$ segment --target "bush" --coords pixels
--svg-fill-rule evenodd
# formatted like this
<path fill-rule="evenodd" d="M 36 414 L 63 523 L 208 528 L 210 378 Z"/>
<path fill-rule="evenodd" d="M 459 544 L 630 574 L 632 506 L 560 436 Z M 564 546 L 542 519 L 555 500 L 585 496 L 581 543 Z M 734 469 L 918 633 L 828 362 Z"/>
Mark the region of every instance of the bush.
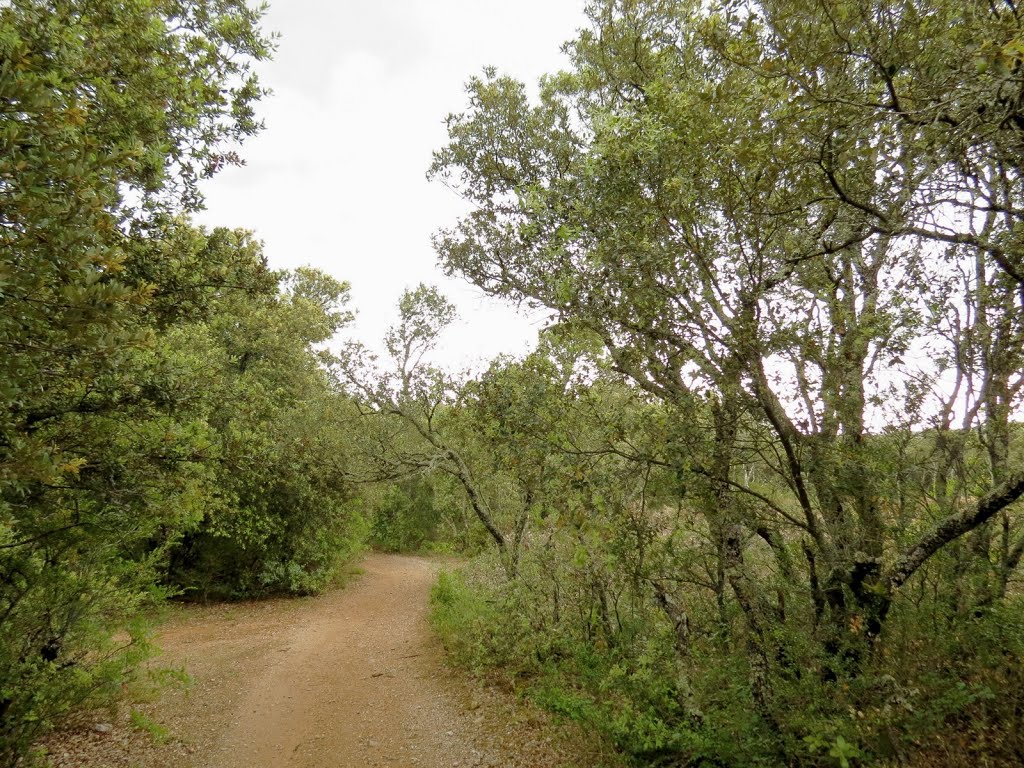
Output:
<path fill-rule="evenodd" d="M 470 588 L 463 573 L 442 570 L 431 592 L 431 622 L 441 639 L 447 652 L 461 665 L 481 670 L 494 661 L 489 647 L 494 636 L 494 629 L 499 620 L 494 603 L 486 597 L 483 590 Z"/>
<path fill-rule="evenodd" d="M 136 563 L 98 562 L 86 552 L 81 552 L 74 566 L 67 562 L 59 570 L 33 557 L 21 558 L 17 580 L 24 587 L 17 600 L 5 600 L 0 636 L 6 640 L 0 644 L 0 765 L 13 765 L 19 755 L 25 754 L 32 742 L 56 724 L 65 714 L 83 707 L 106 703 L 116 698 L 138 664 L 151 654 L 145 623 L 135 617 L 144 608 L 163 596 L 146 588 L 147 577 Z M 12 560 L 5 558 L 2 565 L 9 566 Z"/>
<path fill-rule="evenodd" d="M 424 546 L 436 540 L 441 514 L 432 482 L 422 478 L 411 478 L 387 486 L 373 512 L 370 536 L 370 541 L 373 546 L 386 552 L 413 552 L 421 550 Z"/>
<path fill-rule="evenodd" d="M 477 672 L 501 676 L 545 708 L 573 720 L 608 739 L 640 766 L 803 766 L 807 768 L 850 768 L 873 765 L 957 766 L 978 764 L 1017 766 L 1024 751 L 1024 735 L 1017 727 L 1024 710 L 1024 604 L 1014 599 L 969 618 L 946 617 L 940 625 L 925 619 L 926 607 L 899 603 L 876 652 L 859 673 L 827 684 L 821 676 L 826 662 L 808 630 L 771 640 L 785 658 L 772 673 L 773 697 L 769 718 L 758 713 L 750 683 L 749 658 L 743 645 L 725 643 L 719 635 L 694 632 L 684 655 L 676 647 L 673 628 L 642 585 L 608 584 L 614 612 L 607 635 L 592 587 L 595 578 L 618 572 L 614 559 L 605 563 L 609 572 L 595 575 L 593 561 L 583 567 L 555 549 L 527 551 L 516 580 L 504 580 L 494 555 L 476 559 L 456 572 L 442 572 L 432 594 L 432 621 L 453 660 Z M 625 606 L 647 603 L 648 611 L 636 606 L 632 624 Z M 695 599 L 690 606 L 694 611 L 712 610 Z M 698 613 L 694 623 L 714 625 Z"/>

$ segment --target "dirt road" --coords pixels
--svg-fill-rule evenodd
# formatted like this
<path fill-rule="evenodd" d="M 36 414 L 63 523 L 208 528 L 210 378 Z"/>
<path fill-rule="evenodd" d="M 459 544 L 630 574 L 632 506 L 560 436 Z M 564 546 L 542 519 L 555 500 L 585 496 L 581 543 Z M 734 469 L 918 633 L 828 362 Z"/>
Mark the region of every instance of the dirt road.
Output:
<path fill-rule="evenodd" d="M 170 690 L 114 720 L 111 732 L 101 733 L 86 723 L 57 737 L 48 744 L 54 766 L 177 768 L 355 768 L 378 766 L 437 768 L 480 766 L 596 766 L 602 761 L 579 734 L 557 733 L 545 717 L 502 693 L 471 685 L 445 668 L 442 651 L 427 625 L 428 593 L 440 565 L 424 558 L 371 554 L 362 565 L 365 573 L 344 589 L 313 598 L 190 609 L 167 624 L 156 640 L 164 650 L 160 665 L 185 669 L 194 682 L 188 690 Z"/>
<path fill-rule="evenodd" d="M 437 569 L 433 563 L 422 559 L 374 556 L 365 562 L 366 573 L 347 590 L 333 594 L 280 635 L 281 643 L 270 663 L 249 679 L 231 722 L 205 763 L 213 768 L 257 768 L 275 766 L 434 766 L 471 765 L 481 762 L 465 732 L 474 726 L 438 678 L 438 660 L 426 634 L 427 591 Z"/>

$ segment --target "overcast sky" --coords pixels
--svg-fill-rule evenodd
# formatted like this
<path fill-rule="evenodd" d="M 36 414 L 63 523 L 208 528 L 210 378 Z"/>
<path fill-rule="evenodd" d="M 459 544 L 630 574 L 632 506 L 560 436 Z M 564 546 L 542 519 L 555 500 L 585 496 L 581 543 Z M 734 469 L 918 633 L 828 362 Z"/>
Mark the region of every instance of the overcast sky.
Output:
<path fill-rule="evenodd" d="M 226 170 L 206 185 L 207 211 L 198 218 L 206 225 L 252 228 L 265 243 L 271 266 L 282 269 L 310 264 L 352 284 L 353 307 L 359 314 L 354 334 L 377 348 L 401 291 L 422 281 L 439 285 L 458 304 L 462 321 L 446 338 L 440 360 L 451 365 L 489 358 L 501 352 L 522 352 L 534 341 L 540 320 L 528 320 L 484 297 L 477 289 L 457 281 L 447 281 L 438 269 L 430 238 L 435 231 L 454 222 L 464 205 L 451 191 L 424 178 L 433 151 L 445 143 L 444 117 L 465 107 L 464 82 L 489 65 L 529 83 L 567 64 L 559 49 L 584 23 L 583 0 L 390 0 L 383 2 L 344 0 L 273 0 L 264 27 L 281 34 L 275 59 L 259 67 L 263 83 L 275 92 L 259 105 L 267 130 L 241 148 L 248 165 Z"/>

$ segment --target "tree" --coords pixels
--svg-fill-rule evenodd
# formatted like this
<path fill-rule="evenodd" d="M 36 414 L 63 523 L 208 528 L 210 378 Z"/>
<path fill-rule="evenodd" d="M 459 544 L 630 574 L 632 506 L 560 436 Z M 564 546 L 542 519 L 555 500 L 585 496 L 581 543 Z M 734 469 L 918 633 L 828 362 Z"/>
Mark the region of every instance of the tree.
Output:
<path fill-rule="evenodd" d="M 152 560 L 139 555 L 146 540 L 195 516 L 196 490 L 208 479 L 200 461 L 208 436 L 172 418 L 161 397 L 174 395 L 163 376 L 174 362 L 154 359 L 154 317 L 172 311 L 165 300 L 149 305 L 154 294 L 177 289 L 172 283 L 159 287 L 149 279 L 205 247 L 212 256 L 228 250 L 175 224 L 174 216 L 199 207 L 198 179 L 237 159 L 231 144 L 259 130 L 252 109 L 262 92 L 249 64 L 268 55 L 270 43 L 256 28 L 261 12 L 241 2 L 13 0 L 0 6 L 0 387 L 0 705 L 0 760 L 11 762 L 52 719 L 85 697 L 113 686 L 127 654 L 109 639 L 152 589 Z M 197 282 L 211 287 L 231 273 L 230 263 L 220 272 L 205 273 Z M 243 246 L 235 255 L 243 263 L 252 256 Z M 136 655 L 137 633 L 127 652 Z M 193 297 L 207 290 L 192 284 Z"/>
<path fill-rule="evenodd" d="M 1014 78 L 980 76 L 954 53 L 967 27 L 1007 52 L 1006 30 L 1018 22 L 1011 9 L 978 10 L 964 26 L 951 21 L 963 8 L 949 4 L 780 2 L 770 3 L 601 2 L 590 6 L 591 26 L 569 47 L 574 70 L 544 79 L 538 103 L 530 104 L 523 85 L 490 71 L 469 83 L 470 109 L 448 119 L 449 143 L 435 155 L 431 173 L 459 189 L 474 210 L 435 240 L 443 264 L 491 294 L 545 307 L 601 337 L 618 371 L 680 414 L 705 401 L 714 440 L 704 461 L 678 463 L 705 488 L 698 507 L 708 522 L 723 577 L 745 618 L 753 696 L 766 722 L 779 724 L 772 682 L 795 674 L 779 641 L 779 627 L 810 625 L 823 654 L 822 681 L 857 677 L 905 585 L 936 553 L 1005 511 L 1024 493 L 1024 475 L 1005 463 L 1005 414 L 1020 406 L 1020 386 L 1006 377 L 1021 350 L 1015 250 L 1017 177 L 1006 159 L 1018 138 L 1006 105 Z M 977 426 L 998 449 L 989 486 L 962 491 L 952 505 L 897 524 L 890 504 L 903 459 L 879 432 L 908 433 L 927 427 L 944 404 L 978 403 L 966 425 Z M 951 339 L 932 322 L 938 307 L 980 306 L 982 321 Z M 925 356 L 941 348 L 964 374 L 953 402 L 928 394 L 943 373 Z M 807 602 L 795 608 L 758 579 L 765 558 Z M 981 266 L 966 288 L 949 279 L 967 257 Z M 771 483 L 753 483 L 746 467 L 756 463 L 770 471 Z M 989 109 L 1003 117 L 995 124 L 968 116 Z M 1019 561 L 1012 546 L 1003 548 L 1003 565 Z M 908 88 L 924 79 L 923 98 Z"/>
<path fill-rule="evenodd" d="M 360 345 L 353 343 L 344 352 L 337 368 L 339 382 L 365 408 L 367 417 L 389 421 L 410 428 L 415 440 L 411 443 L 394 439 L 399 430 L 384 429 L 373 432 L 383 439 L 368 452 L 373 474 L 378 479 L 395 479 L 419 472 L 436 470 L 450 475 L 463 488 L 474 515 L 484 527 L 509 569 L 513 573 L 519 539 L 517 535 L 509 553 L 508 536 L 499 525 L 477 477 L 457 443 L 450 438 L 446 426 L 447 409 L 452 405 L 458 386 L 454 378 L 428 363 L 427 358 L 445 329 L 455 318 L 455 307 L 435 288 L 422 284 L 402 295 L 399 302 L 399 322 L 387 332 L 385 340 L 392 366 L 389 370 L 374 369 L 375 358 Z"/>
<path fill-rule="evenodd" d="M 349 286 L 313 269 L 305 268 L 281 276 L 281 285 L 260 293 L 228 292 L 216 302 L 217 308 L 206 321 L 180 325 L 170 344 L 175 359 L 190 359 L 201 376 L 184 382 L 182 388 L 196 397 L 201 422 L 210 433 L 215 455 L 211 481 L 205 492 L 206 505 L 199 518 L 172 539 L 167 569 L 169 583 L 193 597 L 235 597 L 282 593 L 306 594 L 319 591 L 359 544 L 362 531 L 346 459 L 356 417 L 350 405 L 332 388 L 327 370 L 328 354 L 317 349 L 352 318 L 344 308 Z"/>
<path fill-rule="evenodd" d="M 757 24 L 747 25 L 743 5 L 719 15 L 721 34 L 713 33 L 714 47 L 735 64 L 752 67 L 759 77 L 783 80 L 795 104 L 812 107 L 808 116 L 825 130 L 808 130 L 811 151 L 827 152 L 834 160 L 822 162 L 832 196 L 864 214 L 873 231 L 950 245 L 969 245 L 1019 286 L 1022 282 L 1021 249 L 1017 237 L 1021 213 L 1018 167 L 1021 154 L 1020 76 L 1022 20 L 1012 1 L 966 8 L 950 2 L 872 4 L 861 0 L 836 4 L 814 0 L 793 3 L 786 1 L 757 4 Z M 919 187 L 900 209 L 889 209 L 861 196 L 851 177 L 829 162 L 849 162 L 857 149 L 842 133 L 853 126 L 880 128 L 889 138 L 892 157 L 919 178 Z M 817 80 L 806 75 L 819 67 L 826 76 Z M 729 40 L 754 43 L 746 51 Z M 798 122 L 796 130 L 807 131 L 808 123 Z"/>
<path fill-rule="evenodd" d="M 46 462 L 49 450 L 26 437 L 39 420 L 75 410 L 83 384 L 116 367 L 119 353 L 147 341 L 147 332 L 133 321 L 134 308 L 146 301 L 152 285 L 124 279 L 134 241 L 148 233 L 159 238 L 166 214 L 198 207 L 198 177 L 215 172 L 228 156 L 223 145 L 257 131 L 251 104 L 262 94 L 247 62 L 268 55 L 268 43 L 254 27 L 260 15 L 241 2 L 227 2 L 210 9 L 205 3 L 94 3 L 18 0 L 0 8 L 0 37 L 5 65 L 2 75 L 4 149 L 0 163 L 0 265 L 5 309 L 0 314 L 0 337 L 4 344 L 4 446 L 19 453 L 18 463 Z"/>

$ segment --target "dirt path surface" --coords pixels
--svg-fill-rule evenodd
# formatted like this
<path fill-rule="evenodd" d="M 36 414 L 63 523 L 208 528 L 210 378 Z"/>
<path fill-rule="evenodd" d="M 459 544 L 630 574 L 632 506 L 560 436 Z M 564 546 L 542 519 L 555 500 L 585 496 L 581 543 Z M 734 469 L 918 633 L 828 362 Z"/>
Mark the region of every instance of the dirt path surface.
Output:
<path fill-rule="evenodd" d="M 434 564 L 421 559 L 374 556 L 365 563 L 366 575 L 345 591 L 337 592 L 279 637 L 281 642 L 269 664 L 246 684 L 230 724 L 206 764 L 220 768 L 347 766 L 447 766 L 480 762 L 463 737 L 466 726 L 460 707 L 448 696 L 437 676 L 437 660 L 428 642 L 426 620 L 427 592 L 436 572 Z"/>
<path fill-rule="evenodd" d="M 155 768 L 347 768 L 381 766 L 429 768 L 483 766 L 598 766 L 602 760 L 580 735 L 556 731 L 547 718 L 502 693 L 470 684 L 444 667 L 443 654 L 426 621 L 429 589 L 440 566 L 430 559 L 373 554 L 362 563 L 365 573 L 344 589 L 313 598 L 188 609 L 165 626 L 156 639 L 164 651 L 160 666 L 185 669 L 194 682 L 187 690 L 168 690 L 112 720 L 110 728 L 85 722 L 56 736 L 47 743 L 52 766 Z"/>

